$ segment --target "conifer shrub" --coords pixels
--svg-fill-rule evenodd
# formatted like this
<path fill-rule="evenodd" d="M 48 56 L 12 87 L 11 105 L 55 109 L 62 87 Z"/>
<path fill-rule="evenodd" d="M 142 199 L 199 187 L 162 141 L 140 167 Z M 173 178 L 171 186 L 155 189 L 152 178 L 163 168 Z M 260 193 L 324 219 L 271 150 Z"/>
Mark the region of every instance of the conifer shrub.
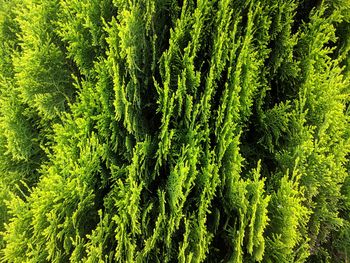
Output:
<path fill-rule="evenodd" d="M 268 262 L 348 262 L 350 254 L 350 179 L 349 174 L 350 132 L 349 105 L 350 69 L 350 4 L 348 0 L 297 1 L 293 0 L 183 0 L 0 0 L 0 262 Z"/>

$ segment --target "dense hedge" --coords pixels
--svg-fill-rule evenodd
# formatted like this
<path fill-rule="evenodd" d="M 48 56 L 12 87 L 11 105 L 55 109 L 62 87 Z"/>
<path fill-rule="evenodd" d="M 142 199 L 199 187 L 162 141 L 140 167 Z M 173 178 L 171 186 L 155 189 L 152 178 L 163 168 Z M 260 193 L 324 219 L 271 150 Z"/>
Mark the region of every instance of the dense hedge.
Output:
<path fill-rule="evenodd" d="M 350 123 L 348 109 L 350 96 L 350 2 L 345 0 L 44 0 L 0 0 L 0 262 L 303 262 L 349 262 L 350 252 Z"/>

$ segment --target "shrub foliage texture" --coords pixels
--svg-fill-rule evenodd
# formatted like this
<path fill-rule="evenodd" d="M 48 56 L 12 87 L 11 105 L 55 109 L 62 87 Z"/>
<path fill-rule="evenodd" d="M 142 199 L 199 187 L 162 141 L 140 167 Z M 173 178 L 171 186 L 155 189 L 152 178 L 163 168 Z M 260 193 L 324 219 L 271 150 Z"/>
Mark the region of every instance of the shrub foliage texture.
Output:
<path fill-rule="evenodd" d="M 350 114 L 350 0 L 0 0 L 0 262 L 28 263 L 55 262 L 238 262 L 350 262 Z"/>

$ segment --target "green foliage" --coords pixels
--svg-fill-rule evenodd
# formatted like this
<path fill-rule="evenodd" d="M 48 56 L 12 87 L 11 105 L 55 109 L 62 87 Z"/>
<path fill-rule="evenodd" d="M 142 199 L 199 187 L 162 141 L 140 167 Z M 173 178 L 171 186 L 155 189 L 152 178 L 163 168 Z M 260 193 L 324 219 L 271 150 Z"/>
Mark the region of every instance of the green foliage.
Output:
<path fill-rule="evenodd" d="M 70 83 L 69 69 L 66 63 L 61 41 L 57 38 L 54 22 L 57 18 L 58 1 L 42 1 L 38 3 L 31 1 L 25 1 L 20 5 L 18 5 L 16 20 L 22 32 L 19 36 L 21 51 L 14 54 L 14 62 L 15 80 L 21 97 L 24 102 L 34 108 L 43 119 L 49 120 L 57 116 L 58 112 L 65 110 L 65 102 L 72 93 L 73 90 Z"/>
<path fill-rule="evenodd" d="M 347 0 L 328 1 L 260 0 L 239 1 L 221 0 L 165 0 L 54 0 L 0 0 L 0 262 L 334 262 L 347 262 L 350 251 L 350 183 L 348 158 L 350 149 L 349 117 L 348 113 L 349 95 L 350 6 Z"/>
<path fill-rule="evenodd" d="M 304 262 L 309 255 L 307 243 L 310 241 L 304 238 L 306 234 L 305 231 L 306 225 L 309 220 L 310 212 L 304 204 L 305 200 L 304 195 L 304 190 L 300 185 L 300 175 L 295 169 L 290 179 L 288 175 L 283 176 L 280 181 L 280 185 L 277 192 L 273 194 L 269 209 L 270 223 L 268 227 L 268 230 L 270 234 L 267 240 L 268 246 L 267 250 L 268 252 L 267 262 L 273 262 L 277 260 L 281 262 Z"/>

